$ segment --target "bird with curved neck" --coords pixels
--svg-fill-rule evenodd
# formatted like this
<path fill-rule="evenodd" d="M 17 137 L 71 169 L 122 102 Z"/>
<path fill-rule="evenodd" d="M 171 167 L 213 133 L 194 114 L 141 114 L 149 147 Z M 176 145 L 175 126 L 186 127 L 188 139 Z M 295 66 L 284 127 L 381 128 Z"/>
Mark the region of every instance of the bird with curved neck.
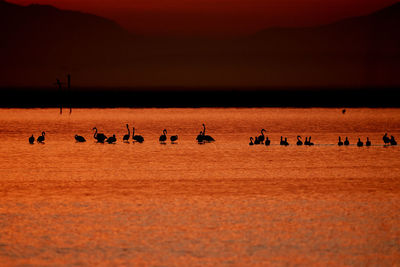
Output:
<path fill-rule="evenodd" d="M 94 135 L 95 136 L 93 136 L 95 140 L 97 140 L 98 143 L 104 143 L 104 142 L 107 138 L 107 136 L 102 133 L 98 133 L 98 131 L 97 127 L 95 127 L 91 130 L 95 130 Z"/>
<path fill-rule="evenodd" d="M 44 143 L 45 139 L 45 132 L 43 131 L 41 135 L 41 136 L 38 137 L 37 140 L 38 143 Z"/>
<path fill-rule="evenodd" d="M 126 129 L 127 127 L 128 133 L 127 134 L 123 136 L 123 142 L 129 142 L 130 134 L 130 130 L 128 124 L 126 124 Z"/>
<path fill-rule="evenodd" d="M 205 134 L 206 130 L 205 124 L 203 122 L 202 126 L 203 126 L 202 136 L 203 134 L 202 140 L 203 138 L 203 142 L 214 142 L 215 140 L 214 138 L 209 135 L 207 135 Z"/>
<path fill-rule="evenodd" d="M 264 132 L 266 132 L 266 130 L 265 129 L 261 129 L 261 135 L 258 136 L 258 140 L 259 140 L 261 144 L 264 144 L 265 137 Z"/>
<path fill-rule="evenodd" d="M 167 141 L 167 135 L 166 137 L 167 131 L 165 128 L 163 131 L 163 133 L 164 134 L 160 135 L 159 140 L 160 143 L 165 143 L 166 139 Z"/>
<path fill-rule="evenodd" d="M 299 146 L 303 145 L 303 142 L 301 140 L 301 136 L 297 136 L 297 144 L 296 142 L 297 146 Z"/>

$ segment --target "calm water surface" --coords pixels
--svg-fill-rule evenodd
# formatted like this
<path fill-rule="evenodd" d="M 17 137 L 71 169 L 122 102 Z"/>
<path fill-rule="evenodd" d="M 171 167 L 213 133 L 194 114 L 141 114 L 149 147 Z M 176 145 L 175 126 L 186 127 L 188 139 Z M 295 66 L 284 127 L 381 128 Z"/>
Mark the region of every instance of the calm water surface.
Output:
<path fill-rule="evenodd" d="M 400 139 L 400 109 L 351 109 L 344 115 L 337 109 L 75 109 L 72 114 L 60 116 L 57 109 L 0 109 L 0 265 L 65 265 L 69 266 L 102 265 L 188 266 L 305 265 L 368 265 L 391 266 L 400 264 L 400 152 L 398 146 L 383 147 L 382 136 L 386 132 Z M 115 145 L 94 143 L 92 130 L 94 126 L 107 135 L 116 134 L 118 141 Z M 121 142 L 127 123 L 146 139 L 143 144 Z M 272 141 L 272 146 L 249 146 L 249 137 L 258 135 L 263 127 Z M 206 124 L 208 134 L 216 139 L 215 143 L 200 145 L 194 140 L 202 128 L 202 123 Z M 179 134 L 178 143 L 161 145 L 157 140 L 165 127 L 171 135 Z M 314 147 L 296 147 L 296 135 L 312 136 Z M 45 144 L 28 145 L 28 137 L 33 134 L 37 137 L 43 129 L 46 133 Z M 346 147 L 336 147 L 338 135 L 349 137 L 353 145 Z M 374 146 L 360 148 L 354 145 L 359 137 L 365 142 L 367 135 Z M 278 145 L 281 134 L 292 144 L 286 148 Z M 88 141 L 84 143 L 75 143 L 74 134 L 84 135 Z"/>

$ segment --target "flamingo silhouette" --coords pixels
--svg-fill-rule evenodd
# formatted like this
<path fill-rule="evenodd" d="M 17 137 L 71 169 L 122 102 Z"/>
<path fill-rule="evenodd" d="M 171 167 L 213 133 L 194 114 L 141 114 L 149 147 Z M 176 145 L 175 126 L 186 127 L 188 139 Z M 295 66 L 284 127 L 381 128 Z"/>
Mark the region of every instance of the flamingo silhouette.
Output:
<path fill-rule="evenodd" d="M 289 144 L 287 140 L 287 137 L 285 137 L 284 144 L 285 146 L 289 146 Z"/>
<path fill-rule="evenodd" d="M 341 142 L 341 138 L 339 135 L 338 140 L 338 146 L 342 146 L 343 144 L 342 140 Z"/>
<path fill-rule="evenodd" d="M 178 135 L 172 135 L 174 136 L 170 136 L 170 139 L 171 143 L 175 144 L 174 143 L 178 140 Z"/>
<path fill-rule="evenodd" d="M 202 125 L 203 126 L 203 130 L 202 135 L 203 135 L 202 140 L 206 142 L 214 142 L 215 140 L 214 138 L 209 135 L 205 135 L 206 129 L 204 122 Z"/>
<path fill-rule="evenodd" d="M 41 136 L 38 137 L 37 140 L 38 143 L 43 143 L 45 140 L 45 132 L 43 131 L 41 135 Z"/>
<path fill-rule="evenodd" d="M 390 140 L 388 136 L 386 135 L 388 135 L 386 132 L 382 138 L 385 145 L 388 145 L 390 142 Z"/>
<path fill-rule="evenodd" d="M 98 131 L 97 127 L 94 127 L 93 130 L 95 130 L 94 137 L 93 135 L 94 139 L 96 139 L 98 143 L 104 143 L 104 142 L 107 138 L 107 136 L 102 133 L 98 133 Z"/>
<path fill-rule="evenodd" d="M 204 139 L 203 136 L 204 138 L 203 133 L 203 131 L 200 131 L 200 132 L 196 138 L 196 140 L 200 143 L 202 143 Z"/>
<path fill-rule="evenodd" d="M 348 137 L 346 137 L 344 143 L 345 146 L 348 146 L 350 143 L 348 139 Z"/>
<path fill-rule="evenodd" d="M 258 136 L 258 139 L 262 145 L 264 143 L 265 137 L 264 132 L 266 132 L 266 130 L 264 129 L 261 130 L 261 135 Z"/>
<path fill-rule="evenodd" d="M 140 143 L 144 142 L 144 138 L 140 135 L 135 135 L 135 129 L 133 126 L 132 136 L 132 140 L 133 140 Z"/>
<path fill-rule="evenodd" d="M 116 137 L 114 133 L 113 136 L 107 138 L 106 142 L 110 144 L 114 144 L 117 140 L 116 141 Z"/>
<path fill-rule="evenodd" d="M 393 145 L 397 145 L 397 143 L 394 137 L 395 136 L 391 136 L 390 140 L 390 144 Z"/>
<path fill-rule="evenodd" d="M 270 145 L 270 141 L 267 135 L 265 142 L 265 145 L 268 146 Z"/>
<path fill-rule="evenodd" d="M 123 136 L 123 142 L 129 142 L 130 134 L 130 130 L 128 124 L 126 124 L 126 129 L 127 127 L 128 133 L 127 134 Z"/>
<path fill-rule="evenodd" d="M 366 146 L 371 146 L 371 142 L 367 136 Z"/>
<path fill-rule="evenodd" d="M 75 135 L 75 140 L 78 142 L 86 142 L 85 138 L 83 136 Z"/>
<path fill-rule="evenodd" d="M 30 139 L 28 139 L 30 144 L 34 144 L 35 139 L 33 135 L 33 134 L 28 138 Z"/>
<path fill-rule="evenodd" d="M 167 135 L 167 130 L 165 129 L 164 128 L 163 133 L 159 138 L 159 142 L 160 142 L 164 143 L 167 139 L 166 133 Z"/>
<path fill-rule="evenodd" d="M 285 145 L 284 140 L 283 142 L 283 137 L 281 135 L 280 140 L 280 145 Z"/>
<path fill-rule="evenodd" d="M 254 145 L 253 139 L 254 141 L 253 137 L 250 137 L 250 141 L 249 144 L 250 146 Z"/>
<path fill-rule="evenodd" d="M 303 142 L 301 140 L 301 136 L 297 136 L 297 143 L 295 143 L 299 146 L 303 145 Z"/>
<path fill-rule="evenodd" d="M 306 145 L 311 146 L 313 146 L 315 144 L 311 142 L 311 135 L 308 140 L 308 144 Z"/>
<path fill-rule="evenodd" d="M 363 145 L 363 143 L 360 139 L 359 137 L 358 139 L 357 146 L 360 147 L 364 146 Z"/>

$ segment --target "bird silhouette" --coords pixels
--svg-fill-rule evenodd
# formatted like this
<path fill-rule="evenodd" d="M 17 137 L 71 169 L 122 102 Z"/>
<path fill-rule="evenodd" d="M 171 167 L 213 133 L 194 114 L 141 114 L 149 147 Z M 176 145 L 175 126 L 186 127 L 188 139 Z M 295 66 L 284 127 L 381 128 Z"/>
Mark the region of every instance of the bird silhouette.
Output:
<path fill-rule="evenodd" d="M 283 137 L 281 135 L 280 140 L 280 145 L 285 145 L 284 140 L 283 142 Z"/>
<path fill-rule="evenodd" d="M 264 132 L 266 132 L 266 130 L 264 129 L 261 130 L 261 135 L 258 136 L 258 139 L 262 145 L 264 143 L 265 137 Z"/>
<path fill-rule="evenodd" d="M 342 146 L 343 144 L 342 140 L 341 142 L 341 138 L 339 135 L 338 140 L 338 146 Z"/>
<path fill-rule="evenodd" d="M 386 135 L 388 135 L 386 132 L 382 138 L 385 145 L 388 145 L 390 142 L 390 140 L 388 136 Z"/>
<path fill-rule="evenodd" d="M 28 139 L 30 144 L 34 144 L 35 139 L 33 135 L 33 134 L 28 138 L 30 139 Z"/>
<path fill-rule="evenodd" d="M 113 134 L 113 136 L 107 138 L 106 142 L 110 144 L 112 144 L 116 143 L 117 140 L 115 134 Z"/>
<path fill-rule="evenodd" d="M 204 140 L 203 132 L 201 130 L 200 133 L 197 135 L 196 140 L 200 143 L 202 143 Z"/>
<path fill-rule="evenodd" d="M 132 140 L 140 143 L 144 142 L 144 140 L 143 136 L 139 135 L 135 135 L 135 129 L 133 126 L 132 135 Z"/>
<path fill-rule="evenodd" d="M 178 140 L 178 135 L 172 135 L 174 136 L 170 136 L 170 139 L 171 143 L 175 144 L 174 143 Z"/>
<path fill-rule="evenodd" d="M 360 139 L 359 137 L 358 139 L 357 146 L 360 147 L 364 146 L 363 145 L 363 143 Z"/>
<path fill-rule="evenodd" d="M 265 145 L 268 146 L 269 146 L 271 141 L 269 139 L 267 135 L 265 142 Z"/>
<path fill-rule="evenodd" d="M 40 143 L 44 143 L 45 139 L 45 132 L 43 131 L 41 135 L 37 138 L 37 142 Z"/>
<path fill-rule="evenodd" d="M 159 142 L 164 143 L 167 139 L 167 135 L 166 137 L 167 131 L 165 128 L 163 131 L 163 133 L 164 134 L 160 135 L 159 140 Z"/>
<path fill-rule="evenodd" d="M 311 136 L 309 136 L 307 145 L 309 146 L 313 146 L 314 144 L 315 143 L 311 142 Z"/>
<path fill-rule="evenodd" d="M 126 129 L 127 127 L 128 133 L 127 134 L 123 136 L 123 142 L 129 142 L 130 134 L 130 130 L 128 124 L 126 124 Z"/>
<path fill-rule="evenodd" d="M 206 130 L 205 124 L 204 123 L 202 124 L 203 128 L 202 134 L 203 136 L 202 138 L 203 142 L 214 142 L 215 140 L 214 138 L 209 135 L 207 135 L 205 134 Z"/>
<path fill-rule="evenodd" d="M 345 146 L 348 146 L 350 143 L 348 139 L 348 137 L 346 137 L 344 143 Z"/>
<path fill-rule="evenodd" d="M 249 144 L 250 146 L 254 145 L 253 139 L 254 141 L 253 137 L 250 137 L 250 141 Z"/>
<path fill-rule="evenodd" d="M 83 136 L 75 135 L 75 140 L 78 142 L 86 142 L 85 138 Z"/>
<path fill-rule="evenodd" d="M 104 142 L 107 138 L 107 136 L 102 133 L 98 133 L 98 131 L 97 127 L 94 127 L 93 130 L 95 130 L 94 137 L 93 135 L 94 139 L 96 139 L 98 143 L 104 143 Z"/>
<path fill-rule="evenodd" d="M 366 146 L 371 146 L 371 142 L 367 136 Z"/>
<path fill-rule="evenodd" d="M 303 145 L 303 142 L 301 140 L 301 136 L 297 136 L 297 143 L 295 143 L 299 146 Z"/>
<path fill-rule="evenodd" d="M 257 136 L 256 136 L 254 140 L 254 144 L 257 145 L 259 145 L 261 142 Z"/>
<path fill-rule="evenodd" d="M 393 145 L 397 145 L 397 141 L 395 140 L 394 136 L 391 136 L 390 140 L 390 144 Z"/>

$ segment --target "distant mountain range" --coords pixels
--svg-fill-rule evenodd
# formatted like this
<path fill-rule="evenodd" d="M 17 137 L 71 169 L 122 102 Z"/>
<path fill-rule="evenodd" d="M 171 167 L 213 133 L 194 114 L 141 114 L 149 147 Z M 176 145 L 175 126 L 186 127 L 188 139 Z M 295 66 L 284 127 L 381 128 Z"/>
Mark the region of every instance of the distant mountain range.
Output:
<path fill-rule="evenodd" d="M 290 87 L 328 87 L 332 88 L 387 87 L 400 87 L 400 2 L 391 6 L 366 16 L 346 19 L 329 25 L 306 28 L 269 28 L 251 36 L 226 40 L 212 40 L 189 38 L 170 38 L 166 37 L 152 38 L 131 34 L 111 20 L 80 12 L 60 10 L 50 6 L 37 5 L 21 6 L 0 0 L 0 87 L 26 86 L 39 87 L 51 87 L 56 77 L 64 79 L 67 72 L 72 74 L 74 84 L 81 86 L 124 87 L 178 86 L 189 87 L 265 87 L 269 88 Z"/>

